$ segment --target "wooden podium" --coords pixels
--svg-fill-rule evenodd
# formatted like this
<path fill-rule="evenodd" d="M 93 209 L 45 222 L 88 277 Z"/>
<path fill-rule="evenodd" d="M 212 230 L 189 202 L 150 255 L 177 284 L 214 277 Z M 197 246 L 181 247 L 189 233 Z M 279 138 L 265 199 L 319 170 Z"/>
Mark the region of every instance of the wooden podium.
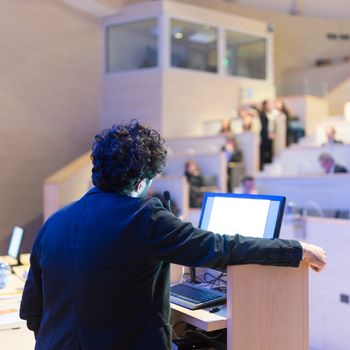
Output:
<path fill-rule="evenodd" d="M 262 266 L 258 265 L 229 266 L 227 272 L 227 279 L 228 285 L 226 322 L 220 319 L 221 315 L 214 315 L 205 310 L 191 311 L 172 304 L 173 309 L 178 312 L 178 317 L 183 320 L 205 330 L 211 330 L 221 328 L 216 325 L 227 326 L 227 350 L 308 350 L 308 266 L 302 263 L 299 268 Z"/>

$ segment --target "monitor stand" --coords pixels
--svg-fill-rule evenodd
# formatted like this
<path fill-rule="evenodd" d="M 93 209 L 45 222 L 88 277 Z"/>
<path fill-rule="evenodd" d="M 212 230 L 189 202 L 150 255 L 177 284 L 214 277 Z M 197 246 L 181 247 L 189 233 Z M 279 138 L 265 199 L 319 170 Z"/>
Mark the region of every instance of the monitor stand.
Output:
<path fill-rule="evenodd" d="M 16 260 L 17 260 L 17 263 L 11 266 L 22 266 L 23 264 L 21 261 L 21 255 L 19 254 Z"/>
<path fill-rule="evenodd" d="M 22 263 L 20 258 L 20 254 L 19 254 L 16 260 L 17 260 L 17 263 L 14 264 L 10 264 L 11 271 L 14 275 L 15 274 L 14 267 L 21 266 L 24 264 Z"/>
<path fill-rule="evenodd" d="M 196 272 L 195 267 L 191 267 L 189 268 L 190 270 L 190 283 L 195 284 L 199 284 L 199 283 L 196 279 Z"/>

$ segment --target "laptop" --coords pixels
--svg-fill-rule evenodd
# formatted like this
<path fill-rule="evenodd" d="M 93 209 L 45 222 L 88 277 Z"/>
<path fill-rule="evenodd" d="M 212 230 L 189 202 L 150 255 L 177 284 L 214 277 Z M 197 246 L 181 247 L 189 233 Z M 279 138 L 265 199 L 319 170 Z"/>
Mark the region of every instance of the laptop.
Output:
<path fill-rule="evenodd" d="M 16 260 L 18 264 L 14 265 L 21 265 L 20 256 L 20 250 L 22 243 L 23 239 L 24 229 L 20 227 L 16 226 L 13 229 L 8 249 L 7 255 Z"/>

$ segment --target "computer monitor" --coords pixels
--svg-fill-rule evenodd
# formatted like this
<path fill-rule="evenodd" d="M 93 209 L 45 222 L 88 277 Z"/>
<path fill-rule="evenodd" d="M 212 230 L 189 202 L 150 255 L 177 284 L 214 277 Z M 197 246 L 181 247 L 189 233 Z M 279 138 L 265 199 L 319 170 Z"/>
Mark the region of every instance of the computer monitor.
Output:
<path fill-rule="evenodd" d="M 220 234 L 232 235 L 239 234 L 244 236 L 265 238 L 270 239 L 279 237 L 286 199 L 284 196 L 263 195 L 251 194 L 219 193 L 205 193 L 203 201 L 199 225 L 201 229 L 210 231 Z M 191 283 L 197 283 L 196 276 L 196 271 L 194 267 L 190 267 Z"/>
<path fill-rule="evenodd" d="M 244 236 L 266 238 L 278 238 L 280 231 L 283 215 L 285 203 L 285 197 L 281 196 L 225 193 L 206 193 L 203 202 L 199 226 L 202 229 L 221 234 L 232 235 L 239 234 Z"/>
<path fill-rule="evenodd" d="M 9 256 L 17 260 L 17 265 L 21 265 L 20 256 L 20 250 L 23 238 L 23 234 L 24 232 L 23 228 L 17 226 L 13 229 L 8 251 L 8 256 Z"/>

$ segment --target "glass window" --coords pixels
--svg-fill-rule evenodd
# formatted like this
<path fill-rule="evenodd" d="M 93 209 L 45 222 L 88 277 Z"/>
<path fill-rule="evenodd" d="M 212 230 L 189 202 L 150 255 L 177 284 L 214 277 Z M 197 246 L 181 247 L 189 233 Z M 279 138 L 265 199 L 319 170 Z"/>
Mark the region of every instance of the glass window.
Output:
<path fill-rule="evenodd" d="M 156 18 L 148 20 L 107 27 L 107 41 L 107 72 L 112 72 L 132 70 L 150 67 L 156 67 L 158 64 L 158 52 L 157 48 L 158 30 L 158 23 Z"/>
<path fill-rule="evenodd" d="M 171 21 L 171 66 L 210 72 L 217 72 L 217 29 L 207 25 L 201 25 L 173 19 Z"/>
<path fill-rule="evenodd" d="M 266 39 L 259 37 L 253 35 L 230 31 L 226 31 L 226 52 L 225 65 L 227 74 L 237 76 L 258 79 L 266 79 Z"/>

